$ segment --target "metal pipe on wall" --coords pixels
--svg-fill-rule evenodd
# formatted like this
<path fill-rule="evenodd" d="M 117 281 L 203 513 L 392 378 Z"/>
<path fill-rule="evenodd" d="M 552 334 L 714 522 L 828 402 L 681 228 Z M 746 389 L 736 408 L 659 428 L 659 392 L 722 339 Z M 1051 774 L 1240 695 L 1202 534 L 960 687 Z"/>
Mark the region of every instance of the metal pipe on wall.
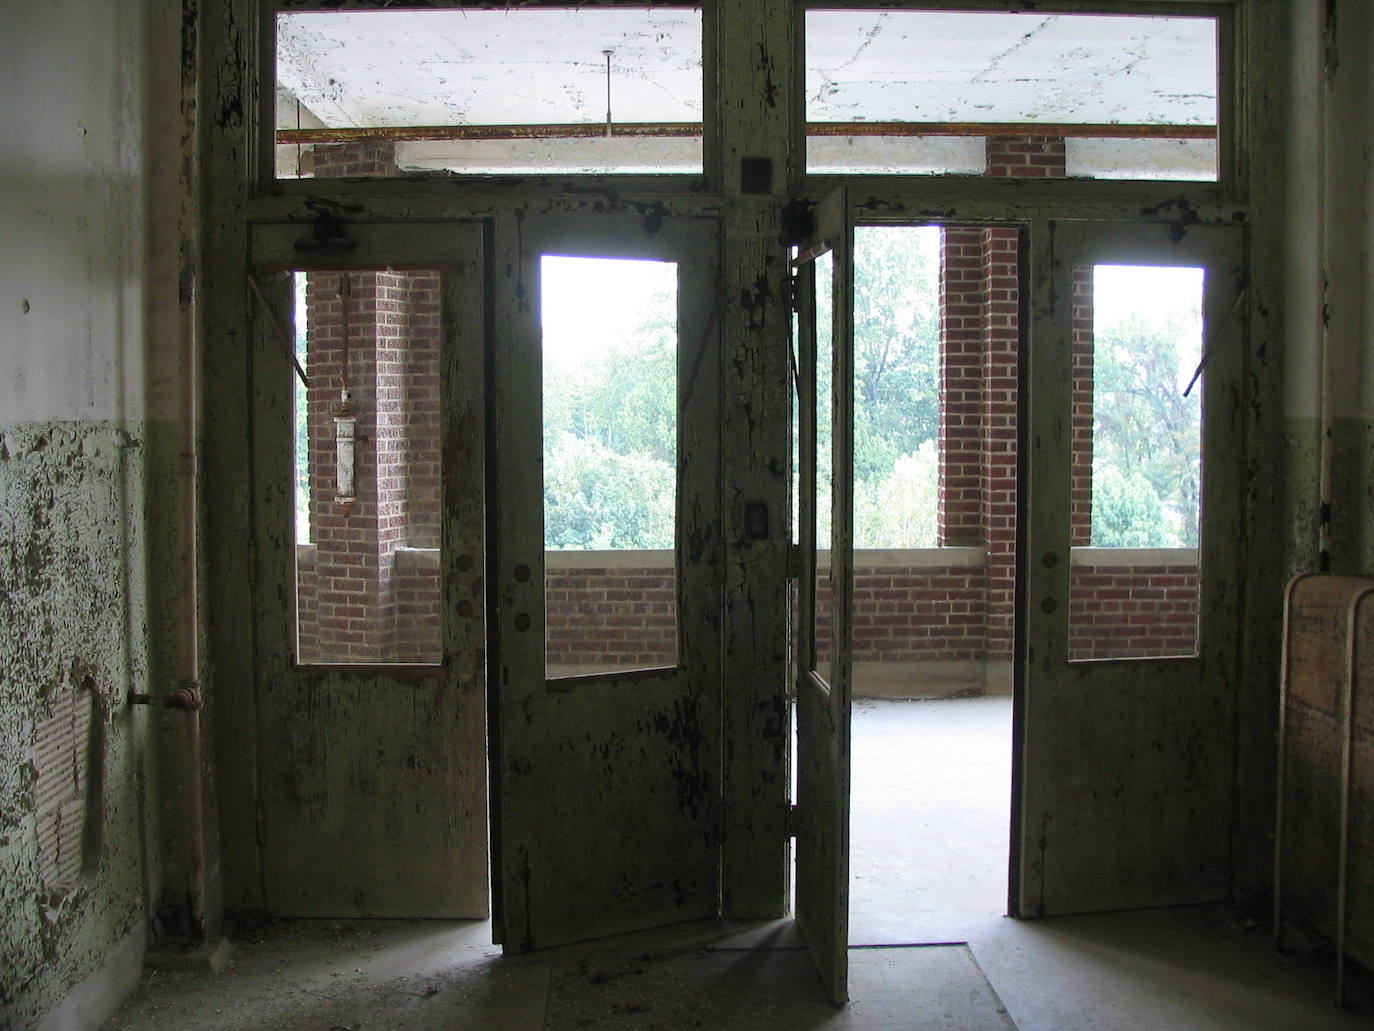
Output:
<path fill-rule="evenodd" d="M 185 782 L 186 887 L 189 934 L 197 944 L 207 940 L 207 919 L 203 793 L 200 658 L 199 441 L 200 388 L 198 307 L 196 294 L 199 266 L 199 212 L 196 189 L 199 169 L 198 97 L 198 61 L 183 62 L 181 87 L 183 164 L 186 178 L 182 185 L 182 231 L 184 246 L 181 274 L 182 426 L 185 448 L 182 475 L 182 531 L 186 538 L 183 557 L 182 640 L 183 678 L 182 691 L 189 693 L 195 704 L 186 709 Z M 183 54 L 198 52 L 198 20 L 189 16 L 183 19 Z"/>
<path fill-rule="evenodd" d="M 1330 165 L 1326 158 L 1330 148 L 1329 95 L 1334 67 L 1335 41 L 1334 36 L 1336 0 L 1328 0 L 1326 16 L 1322 24 L 1322 59 L 1318 63 L 1319 80 L 1315 95 L 1315 112 L 1322 162 L 1316 177 L 1316 251 L 1318 262 L 1320 304 L 1317 309 L 1318 390 L 1319 396 L 1318 501 L 1318 569 L 1323 572 L 1330 571 L 1332 500 L 1333 439 L 1330 310 L 1329 242 L 1333 219 L 1345 220 L 1347 214 L 1331 212 L 1328 206 Z"/>

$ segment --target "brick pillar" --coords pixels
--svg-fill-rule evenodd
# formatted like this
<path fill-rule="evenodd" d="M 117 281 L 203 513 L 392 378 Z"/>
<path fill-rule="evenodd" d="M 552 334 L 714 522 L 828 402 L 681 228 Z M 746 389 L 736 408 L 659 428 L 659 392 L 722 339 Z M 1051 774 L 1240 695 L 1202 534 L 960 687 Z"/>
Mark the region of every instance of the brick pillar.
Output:
<path fill-rule="evenodd" d="M 311 384 L 308 395 L 312 538 L 315 543 L 316 618 L 319 655 L 301 657 L 309 661 L 377 661 L 387 657 L 392 621 L 390 590 L 390 537 L 382 529 L 391 515 L 392 498 L 378 496 L 378 397 L 377 273 L 350 273 L 349 309 L 345 320 L 341 273 L 311 273 L 307 287 L 309 345 L 307 371 Z M 356 501 L 347 515 L 337 502 L 335 425 L 333 419 L 343 380 L 345 322 L 347 322 L 348 376 L 357 415 L 355 481 Z M 385 386 L 380 401 L 387 404 Z"/>
<path fill-rule="evenodd" d="M 302 156 L 301 171 L 302 176 L 337 178 L 356 176 L 374 177 L 398 175 L 394 157 L 395 145 L 389 142 L 360 142 L 344 144 L 317 144 L 307 153 Z"/>
<path fill-rule="evenodd" d="M 404 404 L 406 451 L 405 477 L 407 544 L 420 548 L 438 548 L 440 543 L 440 277 L 438 272 L 413 272 L 405 275 L 405 311 L 407 322 L 405 357 L 406 386 Z"/>
<path fill-rule="evenodd" d="M 1093 393 L 1094 361 L 1093 266 L 1082 266 L 1073 268 L 1073 294 L 1071 358 L 1073 380 L 1071 438 L 1071 546 L 1080 547 L 1090 546 L 1092 534 L 1092 487 L 1094 400 Z"/>
<path fill-rule="evenodd" d="M 983 229 L 956 229 L 942 231 L 940 282 L 941 351 L 940 358 L 941 391 L 940 396 L 939 543 L 944 546 L 977 545 L 984 541 L 981 506 L 983 361 Z"/>
<path fill-rule="evenodd" d="M 982 311 L 982 375 L 983 383 L 981 519 L 986 550 L 986 646 L 988 659 L 1004 660 L 1012 658 L 1014 631 L 1014 603 L 1017 500 L 1017 442 L 1019 330 L 1019 298 L 1018 229 L 992 228 L 982 231 L 982 272 L 985 289 Z"/>
<path fill-rule="evenodd" d="M 983 231 L 983 270 L 985 293 L 983 327 L 984 438 L 983 443 L 982 525 L 987 552 L 986 623 L 988 659 L 1010 660 L 1013 650 L 1015 561 L 1018 376 L 1020 329 L 1018 325 L 1019 301 L 1018 230 L 995 228 Z M 1064 139 L 1057 136 L 999 136 L 986 139 L 986 176 L 1008 178 L 1062 178 L 1066 175 Z"/>

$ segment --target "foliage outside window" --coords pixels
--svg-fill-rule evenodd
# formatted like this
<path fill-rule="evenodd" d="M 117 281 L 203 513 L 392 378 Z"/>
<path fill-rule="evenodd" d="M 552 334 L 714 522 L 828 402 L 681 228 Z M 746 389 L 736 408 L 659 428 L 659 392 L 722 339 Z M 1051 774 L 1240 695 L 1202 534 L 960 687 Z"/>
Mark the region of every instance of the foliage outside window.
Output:
<path fill-rule="evenodd" d="M 1201 269 L 1098 266 L 1094 269 L 1094 336 L 1092 545 L 1098 547 L 1139 548 L 1197 548 L 1200 504 L 1201 383 L 1195 385 L 1187 397 L 1183 394 L 1201 358 L 1203 273 Z"/>

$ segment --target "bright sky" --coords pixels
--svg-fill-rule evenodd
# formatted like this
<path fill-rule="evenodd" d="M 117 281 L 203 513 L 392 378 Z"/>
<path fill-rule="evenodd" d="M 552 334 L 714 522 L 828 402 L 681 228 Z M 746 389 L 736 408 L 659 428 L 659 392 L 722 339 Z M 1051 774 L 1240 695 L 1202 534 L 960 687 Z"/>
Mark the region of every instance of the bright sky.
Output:
<path fill-rule="evenodd" d="M 546 370 L 573 369 L 597 354 L 608 341 L 627 336 L 652 313 L 655 299 L 676 292 L 676 266 L 675 262 L 545 255 L 541 263 L 542 288 L 541 305 Z M 1202 268 L 1096 265 L 1094 277 L 1095 313 L 1098 321 L 1109 323 L 1136 311 L 1151 317 L 1174 311 L 1190 314 L 1199 334 L 1186 341 L 1183 351 L 1190 366 L 1185 375 L 1190 375 L 1200 353 L 1200 312 L 1203 284 Z M 934 236 L 924 227 L 914 231 Z"/>
<path fill-rule="evenodd" d="M 1175 313 L 1183 317 L 1189 332 L 1179 342 L 1181 388 L 1186 385 L 1200 362 L 1204 273 L 1202 268 L 1098 265 L 1094 269 L 1094 317 L 1098 325 L 1109 324 L 1136 311 L 1149 319 L 1165 318 Z"/>
<path fill-rule="evenodd" d="M 541 317 L 544 340 L 544 360 L 546 373 L 575 367 L 597 354 L 609 341 L 629 335 L 653 312 L 654 301 L 665 293 L 675 298 L 677 265 L 671 262 L 605 258 L 570 257 L 546 255 L 541 258 Z"/>

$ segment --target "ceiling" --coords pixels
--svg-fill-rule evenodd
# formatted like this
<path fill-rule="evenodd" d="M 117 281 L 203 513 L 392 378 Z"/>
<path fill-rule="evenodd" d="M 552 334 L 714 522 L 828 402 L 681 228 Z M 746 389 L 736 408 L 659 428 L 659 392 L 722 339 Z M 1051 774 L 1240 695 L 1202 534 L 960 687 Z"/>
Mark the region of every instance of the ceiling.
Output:
<path fill-rule="evenodd" d="M 697 9 L 541 9 L 295 13 L 278 15 L 278 88 L 301 105 L 301 124 L 339 127 L 601 123 L 607 118 L 607 56 L 610 49 L 611 110 L 615 122 L 701 122 L 701 15 Z M 812 11 L 807 13 L 807 118 L 812 121 L 1026 122 L 1216 124 L 1216 26 L 1207 18 L 883 11 Z"/>

